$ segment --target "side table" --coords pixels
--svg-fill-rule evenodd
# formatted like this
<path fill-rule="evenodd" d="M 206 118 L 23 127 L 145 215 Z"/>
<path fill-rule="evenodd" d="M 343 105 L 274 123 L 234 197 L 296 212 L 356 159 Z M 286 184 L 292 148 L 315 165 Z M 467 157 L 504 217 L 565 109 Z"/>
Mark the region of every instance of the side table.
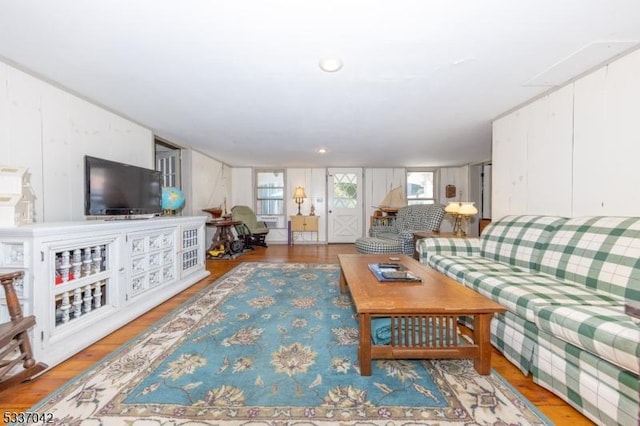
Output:
<path fill-rule="evenodd" d="M 418 231 L 413 234 L 413 244 L 414 248 L 413 257 L 415 260 L 419 260 L 419 254 L 417 250 L 417 244 L 418 240 L 426 238 L 437 238 L 441 237 L 446 238 L 466 238 L 466 236 L 461 237 L 452 232 L 427 231 Z"/>
<path fill-rule="evenodd" d="M 214 219 L 205 223 L 208 226 L 213 226 L 217 228 L 213 236 L 211 244 L 207 252 L 214 251 L 220 251 L 221 258 L 225 258 L 232 257 L 234 254 L 242 251 L 244 245 L 242 241 L 238 240 L 232 231 L 232 228 L 244 222 L 240 221 L 235 221 L 227 219 Z M 210 254 L 211 259 L 215 257 Z"/>
<path fill-rule="evenodd" d="M 319 239 L 319 216 L 303 215 L 294 215 L 290 217 L 290 223 L 291 221 L 289 241 L 290 245 L 294 245 L 294 232 L 314 232 L 316 235 L 316 241 L 320 240 Z"/>

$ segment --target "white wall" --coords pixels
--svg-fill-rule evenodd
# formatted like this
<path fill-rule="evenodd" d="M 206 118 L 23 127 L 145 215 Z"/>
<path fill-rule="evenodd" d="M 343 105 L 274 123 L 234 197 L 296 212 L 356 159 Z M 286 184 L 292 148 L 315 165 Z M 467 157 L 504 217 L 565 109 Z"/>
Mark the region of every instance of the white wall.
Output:
<path fill-rule="evenodd" d="M 637 195 L 640 184 L 640 176 L 635 172 L 640 156 L 640 49 L 627 55 L 500 118 L 493 123 L 493 148 L 492 215 L 494 219 L 509 214 L 538 214 L 568 216 L 603 215 L 627 215 L 640 216 L 640 199 Z"/>
<path fill-rule="evenodd" d="M 517 214 L 524 213 L 569 216 L 571 208 L 571 183 L 572 146 L 573 142 L 572 126 L 573 85 L 559 89 L 493 123 L 493 204 L 492 217 L 498 218 L 506 214 Z"/>
<path fill-rule="evenodd" d="M 154 169 L 154 149 L 152 132 L 144 127 L 88 102 L 0 61 L 0 165 L 19 166 L 27 167 L 31 176 L 31 182 L 35 195 L 35 222 L 46 222 L 76 220 L 84 220 L 84 154 Z"/>
<path fill-rule="evenodd" d="M 236 205 L 245 205 L 253 208 L 255 204 L 253 173 L 251 168 L 234 167 L 231 171 L 232 190 L 230 196 L 231 201 L 230 208 Z"/>
<path fill-rule="evenodd" d="M 315 207 L 315 214 L 320 217 L 319 222 L 320 226 L 319 239 L 321 243 L 327 241 L 326 229 L 327 225 L 326 199 L 328 189 L 326 185 L 326 168 L 287 168 L 285 172 L 285 201 L 287 221 L 289 216 L 297 214 L 297 204 L 292 200 L 293 192 L 297 186 L 303 186 L 308 197 L 302 205 L 301 210 L 303 214 L 308 214 L 312 201 Z M 376 209 L 375 207 L 385 196 L 389 189 L 398 186 L 405 187 L 406 173 L 405 168 L 370 168 L 364 170 L 364 186 L 363 190 L 364 220 L 363 234 L 368 232 L 370 217 Z M 232 188 L 230 197 L 231 201 L 230 207 L 234 205 L 243 205 L 254 206 L 254 191 L 253 172 L 251 168 L 232 168 L 231 173 Z M 468 166 L 449 168 L 446 172 L 461 189 L 463 194 L 467 194 Z M 283 230 L 271 230 L 267 238 L 268 243 L 287 243 L 287 231 Z M 316 242 L 315 233 L 296 233 L 296 242 Z M 444 199 L 444 185 L 436 190 L 442 192 L 440 200 Z"/>
<path fill-rule="evenodd" d="M 640 216 L 640 175 L 637 171 L 640 157 L 640 49 L 584 78 L 575 83 L 573 195 L 573 212 L 574 216 L 587 215 L 611 215 Z"/>

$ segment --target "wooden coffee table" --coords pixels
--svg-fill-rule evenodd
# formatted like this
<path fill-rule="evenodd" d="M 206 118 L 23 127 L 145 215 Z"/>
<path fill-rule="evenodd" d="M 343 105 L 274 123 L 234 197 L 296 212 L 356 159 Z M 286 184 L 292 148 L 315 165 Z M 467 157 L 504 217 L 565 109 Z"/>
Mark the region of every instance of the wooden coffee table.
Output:
<path fill-rule="evenodd" d="M 359 317 L 359 347 L 358 352 L 361 375 L 371 376 L 371 359 L 459 359 L 464 358 L 473 359 L 475 368 L 481 375 L 489 375 L 491 365 L 490 322 L 494 313 L 505 312 L 505 308 L 459 283 L 405 255 L 397 255 L 402 263 L 413 273 L 421 277 L 423 282 L 379 282 L 367 266 L 372 263 L 389 262 L 389 255 L 367 254 L 338 254 L 341 269 L 340 289 L 343 294 L 349 289 Z M 371 320 L 378 317 L 390 318 L 391 342 L 385 345 L 375 345 L 372 340 Z M 473 317 L 473 343 L 457 338 L 458 319 L 463 316 Z"/>

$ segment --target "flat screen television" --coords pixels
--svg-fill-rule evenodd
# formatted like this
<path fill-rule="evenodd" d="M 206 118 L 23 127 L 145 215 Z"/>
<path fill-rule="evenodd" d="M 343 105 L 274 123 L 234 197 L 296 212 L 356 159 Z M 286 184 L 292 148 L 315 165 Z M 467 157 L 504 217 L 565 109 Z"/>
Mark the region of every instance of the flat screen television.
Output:
<path fill-rule="evenodd" d="M 161 172 L 154 170 L 89 156 L 85 156 L 85 216 L 111 216 L 115 218 L 140 217 L 148 217 L 161 213 L 161 200 L 162 196 L 161 181 Z"/>

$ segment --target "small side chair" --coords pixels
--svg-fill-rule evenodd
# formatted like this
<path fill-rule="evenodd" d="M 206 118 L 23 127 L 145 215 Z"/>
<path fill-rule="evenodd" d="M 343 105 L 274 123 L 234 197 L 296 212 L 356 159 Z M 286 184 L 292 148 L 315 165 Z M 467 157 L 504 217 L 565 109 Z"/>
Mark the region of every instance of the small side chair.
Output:
<path fill-rule="evenodd" d="M 235 227 L 239 238 L 244 239 L 245 247 L 250 247 L 256 245 L 267 247 L 265 239 L 270 230 L 265 223 L 257 220 L 256 214 L 254 212 L 249 206 L 238 205 L 231 208 L 232 220 L 235 221 L 240 221 L 244 223 Z"/>

